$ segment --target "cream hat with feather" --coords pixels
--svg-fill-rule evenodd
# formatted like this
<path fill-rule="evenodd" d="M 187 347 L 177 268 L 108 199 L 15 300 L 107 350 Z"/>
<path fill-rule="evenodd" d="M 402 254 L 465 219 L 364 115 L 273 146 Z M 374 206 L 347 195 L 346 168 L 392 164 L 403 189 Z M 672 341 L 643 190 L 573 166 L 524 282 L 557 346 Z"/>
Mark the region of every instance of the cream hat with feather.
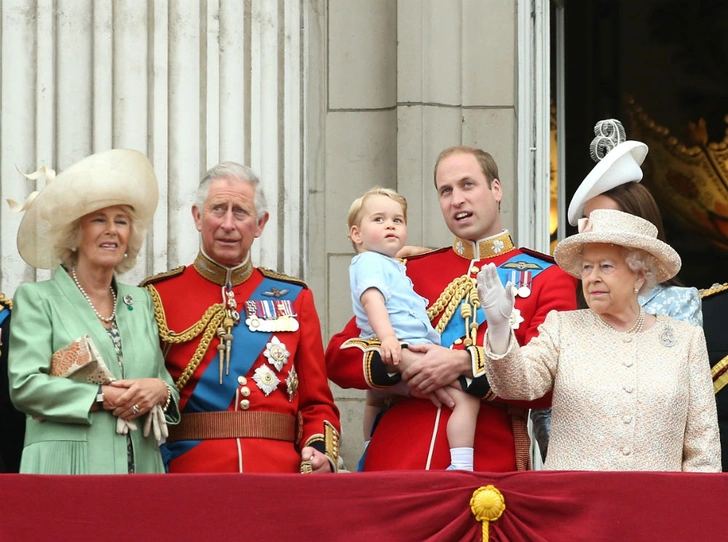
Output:
<path fill-rule="evenodd" d="M 133 227 L 144 232 L 150 223 L 158 203 L 158 184 L 152 165 L 144 154 L 135 150 L 113 149 L 91 155 L 72 165 L 56 176 L 52 169 L 43 168 L 27 178 L 36 179 L 45 173 L 46 185 L 41 191 L 31 194 L 22 208 L 10 200 L 11 208 L 25 212 L 18 231 L 17 244 L 20 255 L 32 267 L 44 269 L 54 269 L 59 262 L 53 242 L 56 236 L 51 234 L 91 212 L 111 206 L 128 205 L 134 210 L 136 220 Z"/>

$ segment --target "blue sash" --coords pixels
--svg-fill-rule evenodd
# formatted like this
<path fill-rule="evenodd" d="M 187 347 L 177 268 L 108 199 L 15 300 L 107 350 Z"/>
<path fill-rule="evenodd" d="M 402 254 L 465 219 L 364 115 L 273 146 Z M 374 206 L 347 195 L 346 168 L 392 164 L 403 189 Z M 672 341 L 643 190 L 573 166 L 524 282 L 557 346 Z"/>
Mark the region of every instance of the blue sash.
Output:
<path fill-rule="evenodd" d="M 246 316 L 244 302 L 238 301 L 241 312 L 241 323 L 232 329 L 233 338 L 230 357 L 230 370 L 228 375 L 223 372 L 223 381 L 220 385 L 219 363 L 213 360 L 205 370 L 183 410 L 183 413 L 198 412 L 227 411 L 235 395 L 238 385 L 237 375 L 246 375 L 272 337 L 272 332 L 252 332 L 244 322 Z M 269 291 L 273 288 L 287 292 L 274 299 L 295 301 L 304 287 L 294 283 L 285 282 L 265 277 L 250 297 L 251 300 L 264 299 L 263 292 Z M 168 442 L 161 447 L 163 461 L 167 465 L 171 461 L 198 445 L 200 440 Z"/>
<path fill-rule="evenodd" d="M 509 274 L 521 264 L 528 266 L 527 270 L 530 272 L 533 280 L 539 274 L 553 265 L 541 259 L 525 253 L 516 254 L 498 267 L 498 275 L 505 287 L 509 279 Z M 459 305 L 441 335 L 441 342 L 442 346 L 449 347 L 453 344 L 455 340 L 465 335 L 465 321 L 461 315 Z M 486 320 L 485 314 L 481 307 L 476 312 L 476 320 L 479 326 Z"/>
<path fill-rule="evenodd" d="M 10 311 L 8 308 L 4 308 L 1 312 L 0 310 L 0 324 L 2 324 L 6 318 L 10 315 Z"/>

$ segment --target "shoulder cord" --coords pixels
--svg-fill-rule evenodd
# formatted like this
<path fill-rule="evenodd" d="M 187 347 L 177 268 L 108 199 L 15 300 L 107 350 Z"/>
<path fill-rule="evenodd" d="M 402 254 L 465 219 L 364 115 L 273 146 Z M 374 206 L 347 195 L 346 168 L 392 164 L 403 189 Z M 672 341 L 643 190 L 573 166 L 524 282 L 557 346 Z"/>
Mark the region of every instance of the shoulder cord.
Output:
<path fill-rule="evenodd" d="M 212 305 L 206 310 L 201 319 L 185 330 L 179 333 L 172 331 L 168 327 L 162 302 L 158 292 L 154 286 L 150 284 L 145 287 L 151 295 L 159 330 L 160 338 L 166 344 L 177 344 L 188 342 L 202 334 L 202 337 L 194 354 L 179 378 L 175 382 L 176 388 L 181 391 L 201 362 L 225 315 L 225 306 L 220 303 Z"/>

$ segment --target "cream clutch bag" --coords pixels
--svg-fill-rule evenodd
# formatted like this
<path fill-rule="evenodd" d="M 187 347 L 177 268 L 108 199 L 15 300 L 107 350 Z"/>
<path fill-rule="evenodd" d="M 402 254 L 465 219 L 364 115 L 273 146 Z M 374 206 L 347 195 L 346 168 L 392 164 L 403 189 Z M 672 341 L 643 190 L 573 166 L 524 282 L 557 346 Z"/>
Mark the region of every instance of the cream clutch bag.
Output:
<path fill-rule="evenodd" d="M 92 340 L 87 334 L 70 343 L 68 346 L 57 351 L 52 355 L 50 375 L 68 378 L 76 381 L 101 385 L 105 385 L 116 379 L 108 368 L 94 344 Z"/>

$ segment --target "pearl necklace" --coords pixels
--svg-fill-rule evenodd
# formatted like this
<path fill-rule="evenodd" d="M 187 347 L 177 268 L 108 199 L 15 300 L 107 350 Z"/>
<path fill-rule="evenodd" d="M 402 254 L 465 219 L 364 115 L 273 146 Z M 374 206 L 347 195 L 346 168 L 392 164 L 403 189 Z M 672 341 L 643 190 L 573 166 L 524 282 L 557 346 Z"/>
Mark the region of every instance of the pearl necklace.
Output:
<path fill-rule="evenodd" d="M 113 300 L 113 309 L 112 313 L 110 317 L 106 317 L 102 316 L 96 308 L 88 295 L 78 280 L 75 268 L 74 267 L 71 271 L 72 278 L 78 288 L 96 315 L 100 320 L 106 323 L 110 323 L 115 320 L 116 313 L 116 309 L 117 297 L 115 292 L 111 286 L 110 288 L 111 293 Z"/>
<path fill-rule="evenodd" d="M 627 330 L 623 332 L 628 334 L 633 333 L 637 333 L 641 332 L 644 326 L 645 320 L 645 312 L 643 308 L 640 308 L 640 312 L 636 320 L 632 326 Z M 605 321 L 599 316 L 600 321 L 605 325 L 610 328 L 616 331 L 621 332 Z"/>
<path fill-rule="evenodd" d="M 638 317 L 632 327 L 625 332 L 628 333 L 638 333 L 642 331 L 644 325 L 645 319 L 645 311 L 641 306 Z"/>

